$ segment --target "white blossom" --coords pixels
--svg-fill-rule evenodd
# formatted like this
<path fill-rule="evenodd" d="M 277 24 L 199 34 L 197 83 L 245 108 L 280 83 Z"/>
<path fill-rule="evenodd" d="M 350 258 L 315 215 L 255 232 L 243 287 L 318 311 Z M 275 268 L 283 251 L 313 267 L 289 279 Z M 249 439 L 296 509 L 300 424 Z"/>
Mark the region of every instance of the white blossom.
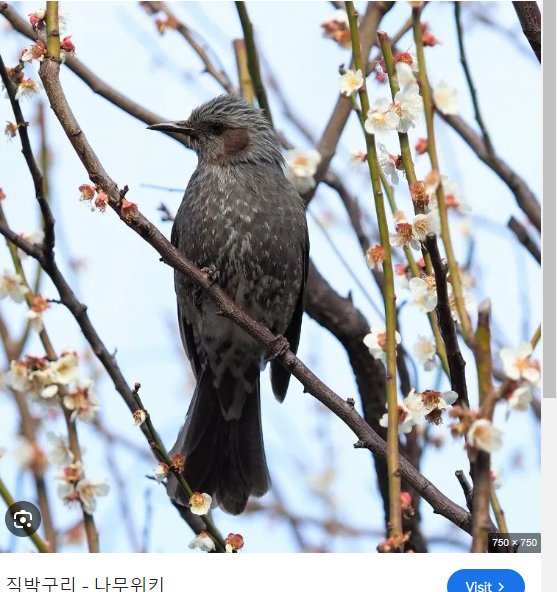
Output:
<path fill-rule="evenodd" d="M 169 466 L 164 463 L 159 463 L 154 467 L 152 471 L 155 479 L 157 483 L 161 483 L 169 474 Z"/>
<path fill-rule="evenodd" d="M 29 388 L 29 374 L 27 366 L 23 361 L 17 360 L 12 360 L 10 364 L 10 369 L 6 375 L 6 384 L 11 388 L 19 392 L 26 392 Z"/>
<path fill-rule="evenodd" d="M 387 337 L 385 325 L 370 328 L 370 333 L 364 337 L 363 342 L 369 350 L 372 356 L 376 359 L 386 362 L 386 353 Z M 402 341 L 399 333 L 395 331 L 395 341 L 397 345 Z"/>
<path fill-rule="evenodd" d="M 433 97 L 437 109 L 446 115 L 457 115 L 459 112 L 459 103 L 456 89 L 450 86 L 445 81 L 441 81 L 433 90 Z"/>
<path fill-rule="evenodd" d="M 454 321 L 460 324 L 460 319 L 456 305 L 456 301 L 453 289 L 452 284 L 448 283 L 447 287 L 449 298 L 449 303 L 451 311 L 451 315 Z M 469 293 L 463 285 L 462 287 L 462 294 L 465 308 L 467 312 L 471 312 L 474 308 L 475 302 L 471 295 Z"/>
<path fill-rule="evenodd" d="M 315 186 L 314 176 L 317 170 L 317 167 L 321 161 L 321 155 L 316 149 L 307 150 L 295 148 L 287 151 L 285 155 L 286 169 L 286 175 L 300 193 L 304 193 Z"/>
<path fill-rule="evenodd" d="M 415 127 L 415 121 L 417 117 L 423 110 L 423 100 L 419 93 L 419 86 L 415 83 L 404 87 L 396 93 L 391 112 L 395 115 L 396 121 L 395 129 L 402 133 L 406 133 L 411 127 Z"/>
<path fill-rule="evenodd" d="M 435 209 L 426 214 L 418 214 L 414 217 L 413 224 L 413 241 L 410 245 L 418 251 L 420 248 L 419 243 L 424 242 L 429 235 L 439 235 L 441 232 L 441 225 L 439 215 Z"/>
<path fill-rule="evenodd" d="M 513 390 L 513 391 L 507 399 L 509 411 L 513 409 L 523 411 L 528 410 L 533 399 L 533 393 L 531 385 L 527 382 Z"/>
<path fill-rule="evenodd" d="M 435 281 L 433 277 L 429 276 L 425 279 L 415 277 L 410 279 L 408 285 L 410 292 L 411 301 L 413 305 L 417 306 L 420 311 L 429 313 L 433 311 L 437 304 L 437 295 L 435 285 Z"/>
<path fill-rule="evenodd" d="M 21 303 L 24 299 L 25 295 L 30 291 L 25 285 L 22 277 L 18 274 L 12 274 L 6 271 L 5 270 L 0 278 L 0 300 L 1 300 L 8 296 L 17 303 Z"/>
<path fill-rule="evenodd" d="M 93 381 L 86 378 L 79 378 L 67 385 L 67 393 L 63 398 L 63 404 L 66 409 L 72 411 L 71 418 L 72 422 L 76 417 L 85 421 L 91 421 L 95 416 L 99 408 L 98 400 L 93 389 Z"/>
<path fill-rule="evenodd" d="M 398 170 L 396 166 L 399 158 L 395 155 L 391 155 L 383 144 L 379 142 L 378 146 L 379 152 L 379 164 L 383 172 L 390 180 L 393 185 L 397 185 L 399 182 L 399 174 Z"/>
<path fill-rule="evenodd" d="M 363 75 L 361 70 L 353 71 L 355 70 L 348 70 L 342 75 L 341 75 L 339 84 L 340 92 L 348 97 L 359 90 L 363 85 Z"/>
<path fill-rule="evenodd" d="M 48 432 L 47 438 L 51 446 L 51 450 L 48 454 L 48 460 L 53 464 L 61 466 L 70 464 L 74 462 L 74 456 L 70 449 L 66 439 L 51 432 Z"/>
<path fill-rule="evenodd" d="M 209 534 L 203 531 L 197 535 L 188 545 L 190 549 L 198 549 L 209 552 L 215 550 L 215 543 Z"/>
<path fill-rule="evenodd" d="M 482 418 L 474 421 L 467 434 L 466 438 L 469 445 L 473 447 L 489 453 L 494 453 L 498 451 L 502 448 L 502 441 L 503 431 L 493 426 L 492 421 Z"/>
<path fill-rule="evenodd" d="M 35 448 L 32 444 L 27 438 L 23 436 L 19 436 L 15 447 L 14 452 L 15 457 L 21 468 L 26 469 L 30 467 L 33 462 L 35 458 L 36 452 Z"/>
<path fill-rule="evenodd" d="M 420 335 L 417 342 L 414 345 L 413 352 L 417 360 L 427 372 L 435 368 L 437 364 L 436 351 L 436 346 L 435 341 L 431 338 L 425 337 Z"/>
<path fill-rule="evenodd" d="M 399 122 L 399 117 L 393 112 L 391 103 L 386 98 L 381 98 L 376 101 L 374 105 L 368 112 L 364 126 L 366 131 L 370 134 L 374 134 L 378 132 L 395 130 Z"/>
<path fill-rule="evenodd" d="M 53 381 L 62 385 L 67 385 L 71 382 L 75 381 L 79 379 L 78 362 L 78 358 L 76 353 L 72 351 L 68 352 L 65 352 L 55 361 L 50 364 L 51 369 L 53 373 Z"/>
<path fill-rule="evenodd" d="M 400 61 L 395 64 L 395 67 L 398 78 L 399 84 L 402 87 L 407 86 L 412 84 L 416 84 L 415 72 L 412 66 L 405 62 Z"/>
<path fill-rule="evenodd" d="M 204 493 L 194 492 L 190 498 L 189 503 L 190 509 L 193 514 L 200 515 L 206 515 L 210 509 L 212 501 L 211 495 Z"/>
<path fill-rule="evenodd" d="M 517 380 L 524 379 L 539 389 L 541 385 L 541 375 L 539 363 L 530 359 L 533 350 L 531 344 L 527 342 L 523 342 L 516 348 L 501 348 L 500 355 L 506 376 L 512 380 Z"/>
<path fill-rule="evenodd" d="M 82 503 L 83 509 L 89 515 L 93 514 L 96 508 L 97 502 L 97 497 L 107 496 L 109 489 L 109 485 L 105 482 L 94 483 L 85 479 L 81 479 L 75 487 L 77 494 Z"/>
<path fill-rule="evenodd" d="M 28 98 L 40 93 L 41 88 L 38 83 L 30 79 L 21 81 L 18 85 L 17 90 L 15 95 L 15 99 L 19 100 L 22 98 Z"/>
<path fill-rule="evenodd" d="M 42 314 L 33 310 L 29 310 L 25 315 L 25 317 L 29 323 L 30 328 L 39 333 L 44 329 L 42 318 Z"/>

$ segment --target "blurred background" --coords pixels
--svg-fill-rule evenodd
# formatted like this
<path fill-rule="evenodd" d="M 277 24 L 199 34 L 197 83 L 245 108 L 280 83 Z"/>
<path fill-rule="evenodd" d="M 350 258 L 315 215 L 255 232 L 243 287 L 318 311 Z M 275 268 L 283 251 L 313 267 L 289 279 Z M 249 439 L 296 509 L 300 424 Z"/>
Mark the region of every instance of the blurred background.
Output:
<path fill-rule="evenodd" d="M 160 262 L 156 252 L 110 212 L 92 212 L 77 190 L 88 178 L 41 93 L 22 101 L 36 155 L 43 154 L 56 224 L 58 262 L 130 384 L 140 381 L 143 401 L 168 449 L 173 443 L 195 387 L 177 329 L 172 270 Z M 277 404 L 270 390 L 266 371 L 262 378 L 262 406 L 265 446 L 274 489 L 237 518 L 215 510 L 214 518 L 221 531 L 242 533 L 246 552 L 324 551 L 369 553 L 384 537 L 384 512 L 369 451 L 354 449 L 355 435 L 293 380 L 284 405 Z M 164 488 L 150 478 L 156 463 L 130 414 L 84 340 L 71 314 L 55 303 L 42 317 L 57 351 L 77 350 L 83 374 L 94 379 L 101 407 L 95 422 L 77 422 L 88 479 L 110 483 L 109 495 L 99 498 L 95 516 L 103 552 L 184 552 L 193 535 L 168 501 Z M 541 287 L 539 266 L 506 226 L 511 215 L 531 230 L 509 189 L 441 118 L 435 118 L 442 173 L 455 182 L 470 211 L 449 213 L 458 262 L 466 266 L 474 304 L 491 299 L 494 359 L 501 369 L 497 351 L 530 340 L 541 320 Z M 194 107 L 223 92 L 187 42 L 171 27 L 160 33 L 154 19 L 167 18 L 133 2 L 62 2 L 77 57 L 107 83 L 166 120 L 184 119 Z M 523 35 L 511 2 L 462 2 L 466 50 L 484 119 L 497 154 L 516 171 L 538 197 L 541 192 L 541 143 L 542 123 L 540 66 Z M 323 35 L 322 23 L 332 17 L 336 8 L 327 2 L 250 2 L 246 4 L 254 27 L 275 124 L 294 147 L 313 149 L 338 99 L 339 65 L 349 65 L 351 52 Z M 160 204 L 175 213 L 196 163 L 195 155 L 164 135 L 148 132 L 145 125 L 96 94 L 64 66 L 60 77 L 72 110 L 111 177 L 130 188 L 128 198 L 169 237 L 172 223 L 162 221 Z M 308 209 L 312 257 L 319 271 L 341 296 L 349 296 L 371 326 L 383 323 L 381 298 L 338 193 L 321 183 Z M 502 484 L 497 492 L 511 532 L 540 531 L 539 418 L 534 409 L 508 412 L 505 404 L 499 406 L 494 423 L 504 431 L 504 449 L 491 458 Z M 237 71 L 232 42 L 243 34 L 232 2 L 174 2 L 167 5 L 237 86 Z M 468 88 L 459 60 L 453 2 L 431 2 L 422 15 L 440 44 L 425 50 L 432 85 L 444 81 L 457 90 L 460 116 L 477 131 Z M 17 499 L 35 500 L 36 493 L 30 465 L 35 453 L 20 435 L 19 411 L 6 384 L 0 391 L 0 475 Z M 356 383 L 343 346 L 306 314 L 298 356 L 341 397 L 353 397 L 361 410 Z M 41 227 L 32 184 L 17 138 L 0 139 L 0 185 L 5 193 L 4 210 L 13 230 L 30 233 Z M 420 470 L 453 501 L 466 505 L 454 471 L 469 469 L 463 442 L 451 437 L 446 421 L 419 435 L 422 451 Z M 360 205 L 364 230 L 374 244 L 377 235 L 368 171 L 351 163 L 351 154 L 366 147 L 357 119 L 351 115 L 331 166 Z M 46 482 L 62 552 L 86 551 L 79 508 L 66 506 L 57 495 L 58 468 L 46 467 Z M 470 538 L 422 502 L 422 531 L 432 552 L 468 551 Z M 401 339 L 410 353 L 419 335 L 430 335 L 426 316 L 409 303 L 407 289 L 397 290 Z M 30 402 L 40 447 L 48 454 L 47 432 L 64 434 L 64 419 L 53 409 Z M 0 17 L 0 52 L 7 66 L 14 66 L 29 42 Z M 415 360 L 408 364 L 413 388 L 448 390 L 448 381 L 438 369 L 426 372 Z M 0 302 L 1 318 L 14 336 L 24 331 L 26 307 L 5 299 Z M 393 36 L 412 14 L 407 2 L 398 2 L 383 18 L 380 29 Z M 31 550 L 30 543 L 0 528 L 0 551 Z M 473 354 L 464 346 L 472 406 L 478 405 Z M 399 208 L 411 217 L 412 207 L 403 177 L 395 190 Z M 388 87 L 371 77 L 368 88 L 372 97 L 389 96 Z M 423 116 L 409 133 L 412 147 L 426 133 Z M 9 100 L 0 98 L 0 121 L 14 121 Z M 11 5 L 25 18 L 40 5 L 22 1 Z M 415 52 L 411 31 L 396 44 L 400 51 Z M 40 341 L 32 335 L 24 353 L 43 356 Z M 400 153 L 395 133 L 380 139 L 392 154 Z M 415 156 L 419 179 L 430 172 L 426 156 Z M 40 292 L 45 298 L 57 298 L 55 288 L 43 277 Z M 13 270 L 7 249 L 0 245 L 0 269 Z M 26 258 L 23 266 L 31 279 L 36 275 L 36 262 Z M 25 76 L 38 81 L 36 61 L 25 67 Z M 10 367 L 1 355 L 0 378 Z"/>

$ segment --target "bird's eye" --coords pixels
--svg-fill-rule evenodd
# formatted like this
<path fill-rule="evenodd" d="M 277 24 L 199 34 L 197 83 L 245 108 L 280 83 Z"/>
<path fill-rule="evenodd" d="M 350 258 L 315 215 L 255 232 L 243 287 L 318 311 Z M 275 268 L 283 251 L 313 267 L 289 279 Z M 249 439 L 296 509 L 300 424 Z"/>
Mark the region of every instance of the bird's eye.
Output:
<path fill-rule="evenodd" d="M 225 131 L 226 127 L 224 124 L 217 122 L 213 122 L 209 123 L 208 128 L 209 132 L 215 135 L 220 135 Z"/>

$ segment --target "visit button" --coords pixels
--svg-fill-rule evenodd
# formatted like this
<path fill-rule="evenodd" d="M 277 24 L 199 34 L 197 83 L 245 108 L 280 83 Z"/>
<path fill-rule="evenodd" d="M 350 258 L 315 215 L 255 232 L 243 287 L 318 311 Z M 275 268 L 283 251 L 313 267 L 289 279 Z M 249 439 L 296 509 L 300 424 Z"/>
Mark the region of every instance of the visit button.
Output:
<path fill-rule="evenodd" d="M 506 569 L 464 569 L 456 572 L 448 579 L 447 592 L 524 592 L 525 588 L 525 584 L 523 579 L 520 574 L 512 570 Z"/>

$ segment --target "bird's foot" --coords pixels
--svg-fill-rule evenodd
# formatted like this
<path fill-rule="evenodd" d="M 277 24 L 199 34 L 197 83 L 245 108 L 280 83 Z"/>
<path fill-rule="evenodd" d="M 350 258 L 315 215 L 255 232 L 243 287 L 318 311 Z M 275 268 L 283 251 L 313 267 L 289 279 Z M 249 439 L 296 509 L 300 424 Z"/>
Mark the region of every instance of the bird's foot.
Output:
<path fill-rule="evenodd" d="M 267 355 L 267 360 L 272 360 L 284 354 L 290 350 L 290 345 L 287 339 L 282 335 L 277 335 L 268 346 Z"/>
<path fill-rule="evenodd" d="M 215 265 L 211 263 L 211 265 L 201 268 L 201 272 L 205 274 L 209 282 L 209 286 L 214 285 L 217 281 L 219 277 L 219 272 Z"/>

